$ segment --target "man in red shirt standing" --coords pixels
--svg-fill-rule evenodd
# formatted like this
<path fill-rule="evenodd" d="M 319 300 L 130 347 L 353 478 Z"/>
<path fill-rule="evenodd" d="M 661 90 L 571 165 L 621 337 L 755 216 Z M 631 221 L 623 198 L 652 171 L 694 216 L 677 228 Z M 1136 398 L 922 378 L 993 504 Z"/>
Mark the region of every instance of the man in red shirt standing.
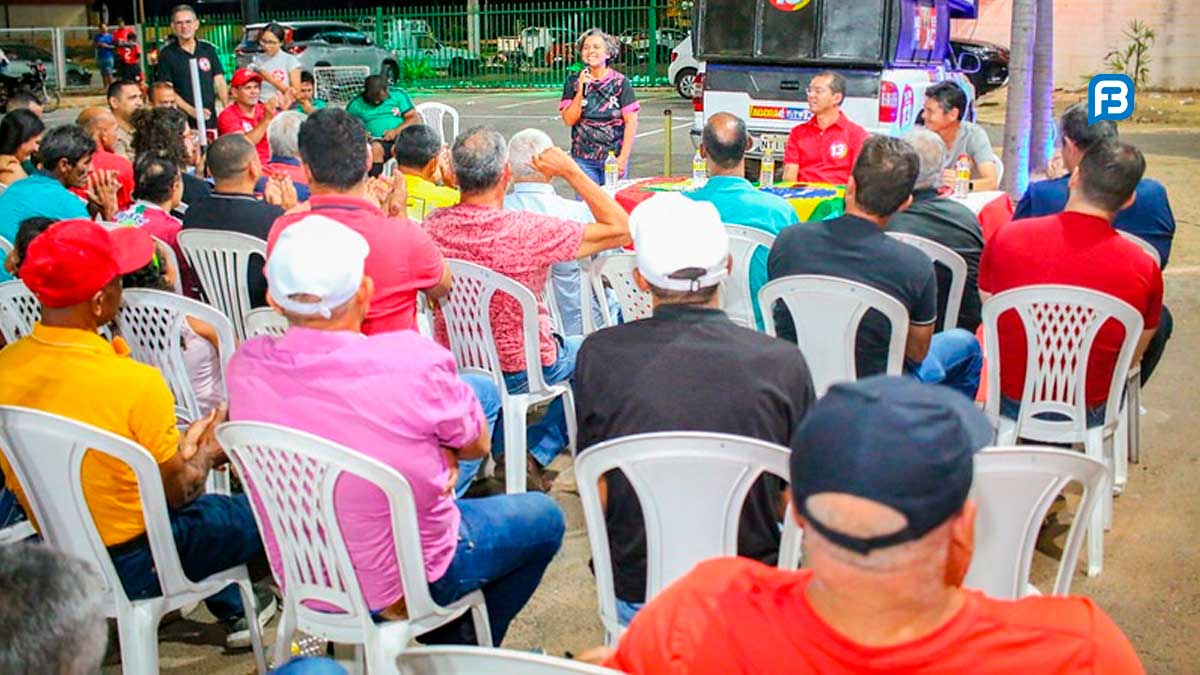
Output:
<path fill-rule="evenodd" d="M 877 376 L 831 387 L 804 418 L 791 440 L 791 498 L 803 536 L 805 569 L 783 570 L 744 558 L 722 558 L 703 562 L 644 607 L 623 635 L 615 654 L 598 650 L 583 658 L 608 657 L 605 665 L 636 674 L 675 673 L 697 675 L 734 673 L 849 674 L 977 673 L 1135 674 L 1145 672 L 1128 640 L 1108 616 L 1088 598 L 1030 596 L 1017 601 L 998 600 L 961 586 L 972 558 L 976 504 L 968 498 L 973 478 L 974 453 L 992 441 L 992 427 L 969 399 L 947 389 L 903 377 Z"/>
<path fill-rule="evenodd" d="M 840 109 L 845 96 L 846 79 L 837 73 L 827 71 L 812 77 L 807 90 L 807 99 L 811 116 L 807 121 L 793 128 L 789 135 L 785 148 L 783 178 L 785 182 L 797 181 L 842 185 L 846 184 L 861 147 L 868 135 L 864 129 L 850 120 Z"/>
<path fill-rule="evenodd" d="M 116 72 L 118 81 L 141 82 L 143 78 L 140 61 L 141 52 L 138 43 L 136 28 L 127 26 L 123 18 L 118 18 L 118 26 L 112 33 L 112 37 L 116 46 L 115 50 Z"/>
<path fill-rule="evenodd" d="M 113 113 L 106 108 L 98 107 L 90 107 L 81 112 L 75 123 L 96 141 L 96 151 L 92 159 L 90 175 L 96 175 L 111 171 L 118 181 L 117 200 L 118 209 L 125 210 L 132 202 L 132 193 L 135 185 L 133 167 L 131 161 L 115 152 L 117 138 L 118 122 Z M 75 188 L 74 192 L 83 198 L 87 197 L 86 190 Z"/>
<path fill-rule="evenodd" d="M 1062 284 L 1082 287 L 1111 295 L 1133 306 L 1144 318 L 1144 327 L 1133 361 L 1137 364 L 1159 325 L 1163 292 L 1162 274 L 1154 260 L 1135 244 L 1121 237 L 1111 225 L 1117 213 L 1132 204 L 1146 164 L 1137 148 L 1114 141 L 1102 141 L 1087 151 L 1069 181 L 1070 198 L 1062 214 L 1016 221 L 998 230 L 985 246 L 980 262 L 979 283 L 981 297 L 1020 287 L 1039 284 Z M 1001 413 L 1015 418 L 1023 390 L 1027 359 L 1026 342 L 1020 320 L 1011 311 L 999 318 Z M 1102 327 L 1094 342 L 1088 366 L 1086 399 L 1090 424 L 1102 421 L 1103 409 L 1124 335 L 1119 325 L 1112 321 Z"/>
<path fill-rule="evenodd" d="M 239 69 L 235 73 L 230 84 L 233 95 L 233 104 L 224 108 L 217 118 L 217 128 L 219 135 L 238 133 L 244 134 L 248 141 L 255 146 L 262 165 L 267 165 L 270 161 L 270 152 L 267 131 L 270 123 L 280 108 L 279 98 L 273 98 L 265 103 L 259 103 L 260 90 L 262 79 L 260 75 L 248 69 Z"/>

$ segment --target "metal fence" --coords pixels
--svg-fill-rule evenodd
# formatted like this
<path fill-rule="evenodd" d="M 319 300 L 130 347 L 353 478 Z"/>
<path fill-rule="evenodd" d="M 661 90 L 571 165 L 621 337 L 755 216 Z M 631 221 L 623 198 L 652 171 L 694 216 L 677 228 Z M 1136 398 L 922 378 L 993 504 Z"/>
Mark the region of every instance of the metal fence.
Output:
<path fill-rule="evenodd" d="M 568 72 L 581 68 L 575 43 L 582 32 L 596 26 L 619 38 L 622 50 L 612 63 L 638 86 L 665 84 L 671 50 L 687 35 L 690 13 L 679 10 L 679 3 L 666 0 L 561 0 L 521 5 L 489 2 L 478 12 L 434 6 L 412 7 L 378 7 L 372 10 L 334 10 L 266 12 L 262 21 L 335 21 L 350 24 L 396 55 L 401 85 L 419 87 L 482 87 L 517 88 L 562 86 Z M 230 73 L 237 64 L 236 49 L 244 34 L 244 25 L 237 15 L 203 15 L 199 37 L 213 43 L 222 55 L 222 64 Z M 167 18 L 150 19 L 143 28 L 148 49 L 170 34 Z"/>
<path fill-rule="evenodd" d="M 0 29 L 0 46 L 9 61 L 6 72 L 15 75 L 22 73 L 34 63 L 40 63 L 45 67 L 47 88 L 70 93 L 97 93 L 103 90 L 103 79 L 98 69 L 93 39 L 97 32 L 95 28 L 84 26 Z"/>

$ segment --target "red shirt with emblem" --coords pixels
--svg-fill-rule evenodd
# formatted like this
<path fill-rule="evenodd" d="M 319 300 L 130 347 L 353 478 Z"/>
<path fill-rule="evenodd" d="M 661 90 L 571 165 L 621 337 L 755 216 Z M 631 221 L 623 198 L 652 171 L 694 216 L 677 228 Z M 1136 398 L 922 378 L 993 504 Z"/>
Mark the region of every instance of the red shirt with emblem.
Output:
<path fill-rule="evenodd" d="M 265 106 L 261 103 L 256 103 L 249 115 L 245 114 L 239 105 L 235 103 L 224 108 L 217 118 L 217 129 L 220 136 L 235 133 L 247 133 L 253 130 L 263 119 L 265 115 Z M 256 149 L 263 167 L 270 162 L 270 151 L 267 137 L 265 133 L 262 138 L 256 145 Z"/>
<path fill-rule="evenodd" d="M 798 181 L 842 185 L 847 183 L 854 163 L 868 134 L 862 127 L 849 120 L 840 110 L 837 120 L 827 128 L 821 129 L 815 116 L 791 130 L 785 148 L 784 163 L 799 165 Z"/>

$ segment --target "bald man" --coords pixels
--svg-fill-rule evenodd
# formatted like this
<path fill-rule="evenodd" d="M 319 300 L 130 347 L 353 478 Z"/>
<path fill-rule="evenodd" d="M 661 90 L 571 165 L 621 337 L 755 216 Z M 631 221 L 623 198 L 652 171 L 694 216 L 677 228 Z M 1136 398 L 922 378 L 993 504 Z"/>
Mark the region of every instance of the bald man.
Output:
<path fill-rule="evenodd" d="M 76 124 L 95 140 L 97 148 L 92 160 L 91 176 L 108 171 L 114 172 L 120 185 L 117 194 L 118 207 L 121 211 L 132 204 L 132 194 L 135 182 L 132 162 L 116 152 L 118 133 L 118 121 L 112 111 L 103 107 L 90 107 L 83 110 L 76 119 Z M 86 192 L 75 191 L 85 198 Z"/>
<path fill-rule="evenodd" d="M 721 112 L 711 116 L 704 129 L 699 151 L 707 160 L 710 177 L 704 188 L 683 193 L 692 199 L 714 203 L 724 223 L 742 225 L 761 230 L 775 236 L 788 226 L 799 222 L 798 215 L 789 202 L 777 195 L 758 190 L 745 177 L 745 154 L 752 143 L 744 122 L 733 114 Z M 762 329 L 761 313 L 756 300 L 759 290 L 767 281 L 767 251 L 759 250 L 751 262 L 750 277 L 754 314 L 758 327 Z"/>

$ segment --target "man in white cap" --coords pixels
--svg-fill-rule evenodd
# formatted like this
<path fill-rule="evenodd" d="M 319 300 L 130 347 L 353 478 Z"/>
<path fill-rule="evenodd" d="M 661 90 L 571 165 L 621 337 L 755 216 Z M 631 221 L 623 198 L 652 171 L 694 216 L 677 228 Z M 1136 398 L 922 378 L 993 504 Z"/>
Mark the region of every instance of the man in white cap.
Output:
<path fill-rule="evenodd" d="M 705 431 L 737 434 L 785 445 L 815 398 L 811 376 L 802 355 L 789 343 L 734 324 L 719 307 L 718 286 L 731 269 L 728 237 L 714 205 L 667 193 L 649 199 L 634 210 L 629 221 L 637 256 L 636 285 L 652 294 L 654 316 L 596 332 L 586 339 L 577 358 L 575 386 L 579 451 L 617 437 L 656 431 Z M 606 515 L 620 622 L 626 625 L 645 601 L 646 545 L 642 511 L 629 482 L 617 471 L 607 477 Z M 773 564 L 778 555 L 784 486 L 775 478 L 761 478 L 746 500 L 739 530 L 739 554 Z"/>
<path fill-rule="evenodd" d="M 563 516 L 553 499 L 537 492 L 457 501 L 454 497 L 459 461 L 482 459 L 491 449 L 488 421 L 471 386 L 458 377 L 452 353 L 414 331 L 392 331 L 366 336 L 360 332 L 374 289 L 374 281 L 363 272 L 370 247 L 362 235 L 327 217 L 313 214 L 295 222 L 280 234 L 266 264 L 270 304 L 288 318 L 290 327 L 282 338 L 262 337 L 245 342 L 231 360 L 228 370 L 231 419 L 274 423 L 305 431 L 344 445 L 397 469 L 413 488 L 426 572 L 433 600 L 444 605 L 480 588 L 486 596 L 493 642 L 500 645 L 508 624 L 530 597 L 560 545 L 564 529 Z M 389 618 L 403 613 L 403 595 L 392 536 L 380 536 L 391 529 L 386 495 L 355 480 L 337 486 L 335 496 L 342 532 L 368 607 Z M 421 641 L 473 644 L 474 634 L 469 615 Z M 273 535 L 263 537 L 272 561 L 279 561 Z"/>

